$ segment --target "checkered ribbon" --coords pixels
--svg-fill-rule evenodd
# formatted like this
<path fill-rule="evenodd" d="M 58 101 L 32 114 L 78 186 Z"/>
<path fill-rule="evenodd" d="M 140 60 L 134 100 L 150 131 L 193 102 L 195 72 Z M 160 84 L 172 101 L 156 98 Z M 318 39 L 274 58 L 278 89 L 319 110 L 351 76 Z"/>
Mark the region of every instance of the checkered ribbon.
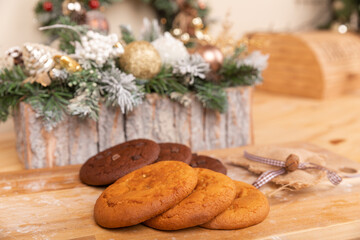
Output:
<path fill-rule="evenodd" d="M 246 151 L 244 151 L 244 157 L 249 160 L 258 162 L 274 166 L 282 167 L 280 169 L 267 171 L 261 174 L 259 177 L 253 184 L 256 188 L 259 188 L 274 178 L 282 174 L 287 173 L 287 171 L 285 167 L 285 163 L 286 162 L 277 160 L 259 156 L 251 154 Z M 330 182 L 335 185 L 338 185 L 342 180 L 342 178 L 335 172 L 324 167 L 323 166 L 311 163 L 299 163 L 298 168 L 299 169 L 303 170 L 308 169 L 315 169 L 319 170 L 324 171 L 327 173 L 327 177 Z"/>

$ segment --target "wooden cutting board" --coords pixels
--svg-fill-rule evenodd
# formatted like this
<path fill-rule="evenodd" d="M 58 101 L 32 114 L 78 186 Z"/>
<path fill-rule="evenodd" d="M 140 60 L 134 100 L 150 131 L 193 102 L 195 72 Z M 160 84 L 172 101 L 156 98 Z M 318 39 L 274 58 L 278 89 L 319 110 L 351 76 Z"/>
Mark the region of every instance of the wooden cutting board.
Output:
<path fill-rule="evenodd" d="M 325 181 L 315 187 L 296 192 L 282 191 L 275 192 L 275 185 L 269 184 L 261 189 L 269 198 L 271 209 L 270 213 L 265 221 L 255 226 L 238 230 L 209 230 L 198 227 L 176 231 L 160 231 L 149 228 L 140 224 L 135 226 L 119 229 L 104 229 L 96 225 L 93 218 L 93 207 L 96 200 L 104 188 L 87 186 L 81 183 L 78 177 L 79 165 L 48 169 L 32 170 L 4 173 L 0 174 L 0 239 L 7 239 L 130 239 L 168 239 L 172 240 L 183 239 L 281 239 L 347 239 L 360 237 L 360 178 L 347 178 L 338 186 L 334 186 Z M 349 175 L 355 175 L 360 173 L 360 163 L 354 162 L 315 146 L 304 143 L 289 144 L 293 147 L 301 147 L 328 155 L 331 160 L 330 164 L 332 168 L 341 169 Z M 252 183 L 256 177 L 245 170 L 228 164 L 229 170 L 228 175 L 234 179 Z M 241 148 L 217 150 L 202 152 L 225 160 L 230 156 L 241 154 L 246 147 Z"/>

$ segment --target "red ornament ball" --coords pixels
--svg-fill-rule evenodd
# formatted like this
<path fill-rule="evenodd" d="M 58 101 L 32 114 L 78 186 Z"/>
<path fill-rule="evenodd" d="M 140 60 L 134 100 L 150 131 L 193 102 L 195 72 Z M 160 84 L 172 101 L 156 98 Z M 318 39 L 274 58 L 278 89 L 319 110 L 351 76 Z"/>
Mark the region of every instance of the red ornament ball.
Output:
<path fill-rule="evenodd" d="M 99 8 L 100 4 L 99 0 L 90 0 L 88 3 L 90 8 L 92 9 L 96 9 Z"/>
<path fill-rule="evenodd" d="M 49 1 L 45 1 L 43 4 L 43 9 L 48 12 L 52 11 L 53 9 L 53 3 Z"/>

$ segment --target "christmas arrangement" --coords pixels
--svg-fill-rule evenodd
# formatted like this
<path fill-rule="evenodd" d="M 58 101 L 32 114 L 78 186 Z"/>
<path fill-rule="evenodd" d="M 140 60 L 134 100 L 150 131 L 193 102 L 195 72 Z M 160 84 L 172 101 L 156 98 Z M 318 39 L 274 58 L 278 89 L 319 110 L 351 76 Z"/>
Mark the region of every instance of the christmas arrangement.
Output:
<path fill-rule="evenodd" d="M 40 28 L 58 39 L 58 49 L 39 44 L 27 43 L 20 47 L 15 47 L 8 50 L 4 59 L 0 73 L 0 117 L 3 122 L 20 101 L 31 105 L 37 116 L 42 118 L 47 129 L 52 129 L 62 120 L 65 114 L 98 120 L 99 102 L 114 107 L 119 107 L 124 114 L 131 111 L 142 102 L 143 97 L 150 93 L 157 93 L 187 106 L 191 104 L 190 94 L 194 94 L 205 108 L 213 109 L 222 113 L 227 111 L 227 98 L 224 89 L 228 87 L 253 85 L 261 81 L 261 72 L 266 66 L 268 56 L 262 55 L 258 52 L 248 53 L 245 46 L 239 43 L 231 45 L 231 51 L 221 38 L 210 41 L 200 17 L 193 18 L 190 25 L 196 30 L 184 38 L 184 31 L 174 25 L 170 32 L 162 31 L 165 27 L 156 20 L 150 21 L 144 18 L 144 27 L 137 39 L 129 26 L 121 26 L 121 39 L 115 34 L 105 34 L 97 31 L 88 25 L 78 25 L 68 17 L 60 18 L 60 23 Z M 64 1 L 68 7 L 80 2 Z M 53 11 L 57 9 L 59 0 L 53 3 Z M 75 12 L 68 9 L 70 15 Z M 43 6 L 49 2 L 42 2 Z"/>

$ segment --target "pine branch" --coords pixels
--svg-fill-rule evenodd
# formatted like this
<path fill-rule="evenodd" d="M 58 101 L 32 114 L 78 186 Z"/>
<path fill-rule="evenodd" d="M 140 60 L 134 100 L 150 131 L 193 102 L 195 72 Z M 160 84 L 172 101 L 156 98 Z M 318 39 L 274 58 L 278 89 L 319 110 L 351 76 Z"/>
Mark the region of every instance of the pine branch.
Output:
<path fill-rule="evenodd" d="M 259 81 L 259 70 L 252 66 L 246 65 L 240 65 L 239 67 L 238 60 L 242 53 L 247 50 L 245 46 L 241 46 L 243 47 L 236 48 L 233 55 L 225 59 L 219 73 L 222 78 L 223 85 L 226 87 L 237 86 L 244 86 L 251 85 L 255 84 L 255 82 Z"/>
<path fill-rule="evenodd" d="M 47 0 L 39 0 L 35 6 L 34 11 L 39 21 L 43 26 L 48 26 L 57 23 L 59 16 L 63 15 L 62 14 L 62 6 L 63 0 L 52 0 L 53 8 L 51 12 L 48 12 L 43 9 L 43 3 Z"/>
<path fill-rule="evenodd" d="M 48 94 L 44 93 L 45 94 L 34 95 L 29 97 L 24 101 L 31 105 L 35 112 L 37 117 L 41 117 L 43 121 L 44 126 L 49 130 L 56 126 L 58 123 L 62 121 L 65 114 L 66 106 L 68 104 L 68 100 L 56 93 L 52 93 Z"/>
<path fill-rule="evenodd" d="M 182 84 L 181 81 L 173 76 L 171 67 L 163 67 L 158 75 L 153 78 L 149 80 L 145 81 L 144 87 L 145 93 L 157 93 L 160 95 L 165 95 L 169 96 L 173 92 L 177 92 L 181 94 L 185 94 L 189 91 L 187 87 Z"/>
<path fill-rule="evenodd" d="M 81 84 L 82 82 L 87 83 L 97 83 L 99 80 L 99 76 L 100 78 L 99 72 L 94 68 L 90 69 L 87 69 L 69 74 L 67 81 L 71 88 Z"/>
<path fill-rule="evenodd" d="M 83 118 L 88 117 L 96 121 L 98 119 L 99 111 L 99 105 L 100 95 L 98 85 L 100 75 L 96 69 L 87 69 L 82 71 L 76 72 L 69 74 L 68 81 L 68 86 L 70 86 L 73 95 L 66 107 L 67 113 L 71 115 L 76 115 Z"/>
<path fill-rule="evenodd" d="M 253 67 L 254 66 L 245 65 L 237 66 L 236 62 L 228 65 L 224 65 L 220 72 L 221 75 L 223 80 L 222 81 L 226 87 L 237 86 L 248 86 L 253 85 L 257 82 L 259 81 L 259 70 Z"/>
<path fill-rule="evenodd" d="M 225 58 L 223 65 L 226 65 L 234 63 L 241 55 L 242 54 L 245 52 L 247 52 L 247 46 L 245 45 L 241 45 L 240 47 L 236 47 L 234 50 L 233 54 L 229 57 Z"/>
<path fill-rule="evenodd" d="M 204 81 L 200 79 L 196 79 L 195 83 L 194 84 L 194 89 L 196 93 L 196 96 L 201 103 L 202 101 L 203 107 L 218 111 L 221 113 L 223 113 L 227 111 L 228 105 L 227 99 L 227 95 L 223 87 L 220 86 L 213 83 Z"/>
<path fill-rule="evenodd" d="M 0 70 L 0 121 L 6 121 L 9 115 L 14 110 L 17 105 L 21 100 L 23 98 L 29 94 L 29 84 L 21 84 L 26 77 L 26 76 L 22 68 L 16 65 L 13 69 L 4 69 Z"/>
<path fill-rule="evenodd" d="M 96 121 L 98 120 L 99 112 L 100 108 L 99 107 L 100 94 L 98 89 L 93 87 L 92 89 L 90 88 L 83 87 L 79 89 L 78 89 L 74 98 L 70 100 L 69 104 L 67 106 L 67 112 L 71 115 L 78 116 L 82 118 L 84 118 L 88 117 Z"/>
<path fill-rule="evenodd" d="M 46 88 L 37 83 L 29 84 L 28 83 L 29 93 L 23 101 L 29 103 L 35 111 L 37 117 L 41 117 L 43 121 L 44 126 L 49 130 L 56 126 L 60 122 L 61 122 L 66 112 L 67 105 L 69 104 L 69 101 L 73 96 L 70 89 L 67 86 L 60 82 L 53 82 L 50 86 Z"/>
<path fill-rule="evenodd" d="M 122 40 L 127 44 L 128 44 L 136 40 L 136 39 L 130 27 L 126 25 L 120 25 L 120 29 L 122 37 Z"/>
<path fill-rule="evenodd" d="M 103 97 L 104 102 L 109 106 L 117 106 L 121 108 L 122 114 L 133 110 L 135 106 L 136 106 L 142 102 L 143 95 L 143 91 L 142 86 L 138 86 L 136 83 L 135 78 L 132 74 L 127 74 L 121 71 L 117 68 L 113 67 L 113 68 L 103 72 L 102 71 L 101 78 L 99 81 L 100 90 Z"/>
<path fill-rule="evenodd" d="M 58 24 L 51 26 L 41 28 L 46 32 L 48 33 L 55 38 L 58 38 L 60 42 L 59 47 L 61 50 L 69 54 L 71 54 L 75 53 L 75 47 L 74 42 L 78 41 L 79 43 L 80 41 L 80 35 L 85 33 L 87 31 L 86 27 L 77 25 L 76 23 L 71 20 L 68 16 L 62 16 L 57 19 Z"/>
<path fill-rule="evenodd" d="M 51 85 L 47 87 L 44 87 L 37 83 L 27 83 L 23 84 L 23 82 L 27 77 L 21 67 L 16 66 L 12 69 L 4 69 L 0 71 L 0 120 L 4 122 L 21 101 L 29 103 L 35 111 L 37 117 L 42 117 L 47 128 L 51 128 L 63 119 L 65 113 L 66 107 L 69 103 L 69 99 L 71 99 L 73 95 L 70 88 L 62 82 L 58 81 L 53 81 Z"/>

